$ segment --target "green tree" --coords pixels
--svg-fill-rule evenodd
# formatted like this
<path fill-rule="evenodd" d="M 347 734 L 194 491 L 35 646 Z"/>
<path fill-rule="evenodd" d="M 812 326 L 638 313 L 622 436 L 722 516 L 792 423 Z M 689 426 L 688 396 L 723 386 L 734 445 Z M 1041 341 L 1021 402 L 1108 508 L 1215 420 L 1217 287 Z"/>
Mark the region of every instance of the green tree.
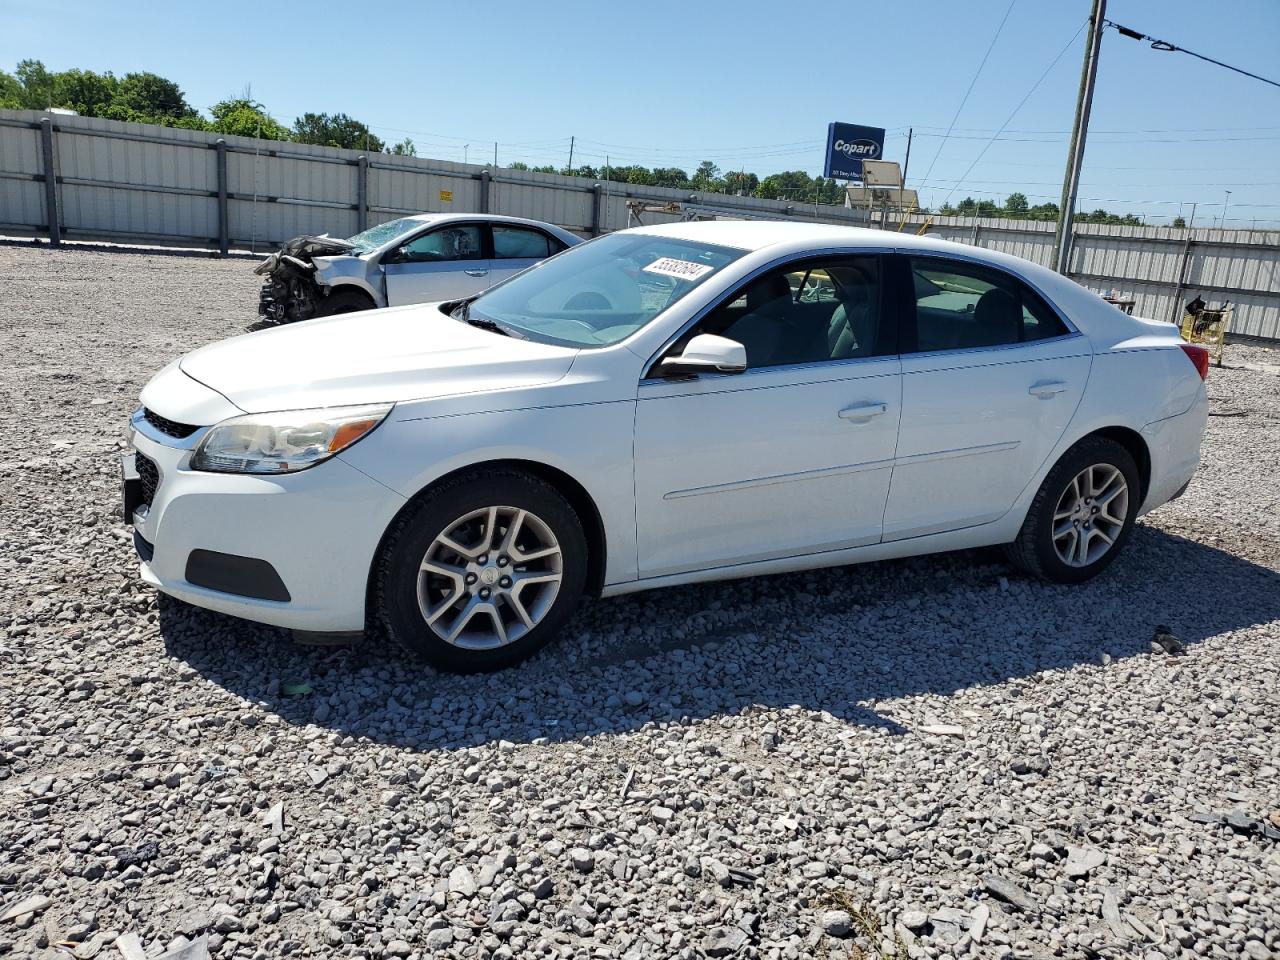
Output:
<path fill-rule="evenodd" d="M 1057 204 L 1052 202 L 1047 202 L 1030 208 L 1028 212 L 1029 219 L 1045 221 L 1056 221 L 1059 217 L 1059 208 Z"/>
<path fill-rule="evenodd" d="M 1005 203 L 1004 209 L 1007 214 L 1017 216 L 1024 214 L 1028 211 L 1029 207 L 1028 200 L 1025 194 L 1018 192 L 1014 192 L 1009 195 Z"/>
<path fill-rule="evenodd" d="M 691 185 L 689 176 L 684 169 L 677 168 L 656 168 L 651 171 L 654 185 L 676 189 L 688 189 Z"/>
<path fill-rule="evenodd" d="M 691 184 L 693 188 L 704 191 L 714 191 L 722 188 L 723 182 L 720 178 L 720 169 L 713 161 L 705 160 L 699 164 L 692 178 Z"/>
<path fill-rule="evenodd" d="M 17 78 L 6 72 L 0 70 L 0 108 L 13 109 L 21 109 L 25 106 L 23 100 L 24 94 L 24 88 Z"/>
<path fill-rule="evenodd" d="M 295 120 L 292 136 L 297 142 L 372 152 L 381 152 L 385 144 L 364 124 L 343 113 L 331 115 L 322 113 L 307 113 Z"/>
<path fill-rule="evenodd" d="M 198 112 L 188 104 L 180 88 L 175 82 L 149 72 L 128 73 L 118 82 L 117 91 L 106 114 L 118 119 L 157 123 L 172 125 L 179 121 L 189 121 L 199 118 Z"/>
<path fill-rule="evenodd" d="M 212 128 L 216 132 L 232 135 L 278 141 L 290 140 L 290 131 L 268 114 L 262 104 L 246 97 L 223 100 L 209 108 L 213 118 Z"/>
<path fill-rule="evenodd" d="M 1187 221 L 1181 216 L 1179 216 L 1174 218 L 1172 225 L 1175 228 L 1185 229 L 1187 226 Z"/>
<path fill-rule="evenodd" d="M 21 99 L 23 108 L 41 110 L 53 106 L 53 76 L 40 60 L 24 59 L 17 64 L 16 77 L 23 90 Z"/>
<path fill-rule="evenodd" d="M 767 199 L 782 199 L 801 202 L 814 202 L 814 179 L 803 171 L 785 171 L 767 176 L 761 180 L 755 192 L 755 196 Z"/>
<path fill-rule="evenodd" d="M 411 138 L 406 138 L 386 149 L 386 152 L 393 155 L 413 157 L 417 157 L 416 147 Z"/>
<path fill-rule="evenodd" d="M 740 191 L 745 195 L 751 196 L 759 186 L 760 180 L 756 174 L 743 171 L 727 173 L 724 178 L 724 187 L 731 194 L 736 194 Z"/>
<path fill-rule="evenodd" d="M 111 73 L 99 74 L 89 70 L 69 69 L 52 75 L 52 105 L 72 109 L 84 116 L 103 116 L 119 93 L 119 80 Z"/>

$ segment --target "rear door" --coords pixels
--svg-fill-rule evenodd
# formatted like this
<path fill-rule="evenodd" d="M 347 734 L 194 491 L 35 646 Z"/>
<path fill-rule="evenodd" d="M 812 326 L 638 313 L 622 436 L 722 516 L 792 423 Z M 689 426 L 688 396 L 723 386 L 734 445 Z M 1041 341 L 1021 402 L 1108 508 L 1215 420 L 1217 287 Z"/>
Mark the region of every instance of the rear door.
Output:
<path fill-rule="evenodd" d="M 564 249 L 564 244 L 542 231 L 535 228 L 509 224 L 491 223 L 491 229 L 493 254 L 490 266 L 488 285 L 493 285 Z"/>
<path fill-rule="evenodd" d="M 485 225 L 480 223 L 449 223 L 429 229 L 382 256 L 388 306 L 394 306 L 459 298 L 479 293 L 489 286 L 490 262 L 486 248 L 487 238 Z"/>
<path fill-rule="evenodd" d="M 894 540 L 972 526 L 999 519 L 1008 509 L 1056 445 L 1079 404 L 1090 371 L 1092 355 L 1088 339 L 1074 331 L 1050 305 L 1019 278 L 978 262 L 958 258 L 899 256 L 895 273 L 903 302 L 902 413 L 895 464 L 885 513 L 884 540 Z"/>

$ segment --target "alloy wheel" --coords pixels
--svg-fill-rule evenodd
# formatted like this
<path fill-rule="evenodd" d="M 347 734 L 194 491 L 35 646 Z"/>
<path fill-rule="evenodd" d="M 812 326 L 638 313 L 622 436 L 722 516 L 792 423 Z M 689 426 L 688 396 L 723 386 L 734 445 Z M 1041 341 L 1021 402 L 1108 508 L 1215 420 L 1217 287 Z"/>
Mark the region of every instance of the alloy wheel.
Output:
<path fill-rule="evenodd" d="M 1111 464 L 1099 463 L 1088 467 L 1078 473 L 1062 493 L 1053 515 L 1053 543 L 1058 556 L 1068 566 L 1079 568 L 1089 566 L 1109 551 L 1122 532 L 1129 511 L 1129 487 L 1121 470 Z"/>
<path fill-rule="evenodd" d="M 507 506 L 490 506 L 472 511 L 452 522 L 432 541 L 420 565 L 417 584 L 418 605 L 426 625 L 446 643 L 468 650 L 492 649 L 514 643 L 538 625 L 553 606 L 562 581 L 563 559 L 560 545 L 548 524 L 529 510 Z"/>

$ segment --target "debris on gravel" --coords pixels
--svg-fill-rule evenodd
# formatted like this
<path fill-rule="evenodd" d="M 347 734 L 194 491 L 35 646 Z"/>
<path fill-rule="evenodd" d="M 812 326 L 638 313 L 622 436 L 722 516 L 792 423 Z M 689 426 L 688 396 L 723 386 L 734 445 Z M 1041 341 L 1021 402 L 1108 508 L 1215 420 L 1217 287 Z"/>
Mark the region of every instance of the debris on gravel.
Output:
<path fill-rule="evenodd" d="M 1183 497 L 1142 519 L 1125 555 L 1099 579 L 1071 588 L 1022 579 L 989 550 L 667 590 L 587 603 L 554 645 L 521 667 L 487 676 L 450 677 L 402 660 L 377 644 L 301 648 L 285 632 L 165 601 L 141 581 L 118 501 L 123 427 L 148 377 L 186 350 L 243 331 L 254 319 L 256 285 L 249 260 L 0 244 L 0 854 L 0 952 L 17 957 L 280 958 L 798 958 L 864 956 L 1045 958 L 1094 956 L 1264 958 L 1280 956 L 1280 849 L 1270 815 L 1280 800 L 1280 392 L 1276 351 L 1233 345 L 1207 382 L 1212 408 L 1240 414 L 1210 419 L 1201 470 Z M 1150 646 L 1156 623 L 1186 647 L 1178 658 Z"/>

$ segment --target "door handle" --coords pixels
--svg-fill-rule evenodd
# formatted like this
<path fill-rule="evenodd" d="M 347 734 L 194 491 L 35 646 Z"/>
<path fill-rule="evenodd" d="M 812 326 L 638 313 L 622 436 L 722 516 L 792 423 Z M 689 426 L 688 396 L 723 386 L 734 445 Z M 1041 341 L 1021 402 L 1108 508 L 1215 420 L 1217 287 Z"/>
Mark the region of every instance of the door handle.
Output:
<path fill-rule="evenodd" d="M 463 272 L 468 276 L 476 278 L 487 276 L 488 270 L 467 269 Z"/>
<path fill-rule="evenodd" d="M 854 423 L 865 423 L 878 416 L 885 414 L 887 410 L 887 404 L 881 401 L 855 404 L 839 411 L 838 416 L 842 419 Z"/>
<path fill-rule="evenodd" d="M 1061 381 L 1044 381 L 1032 385 L 1028 391 L 1029 395 L 1042 399 L 1048 399 L 1058 394 L 1065 392 L 1068 388 L 1066 383 Z"/>

